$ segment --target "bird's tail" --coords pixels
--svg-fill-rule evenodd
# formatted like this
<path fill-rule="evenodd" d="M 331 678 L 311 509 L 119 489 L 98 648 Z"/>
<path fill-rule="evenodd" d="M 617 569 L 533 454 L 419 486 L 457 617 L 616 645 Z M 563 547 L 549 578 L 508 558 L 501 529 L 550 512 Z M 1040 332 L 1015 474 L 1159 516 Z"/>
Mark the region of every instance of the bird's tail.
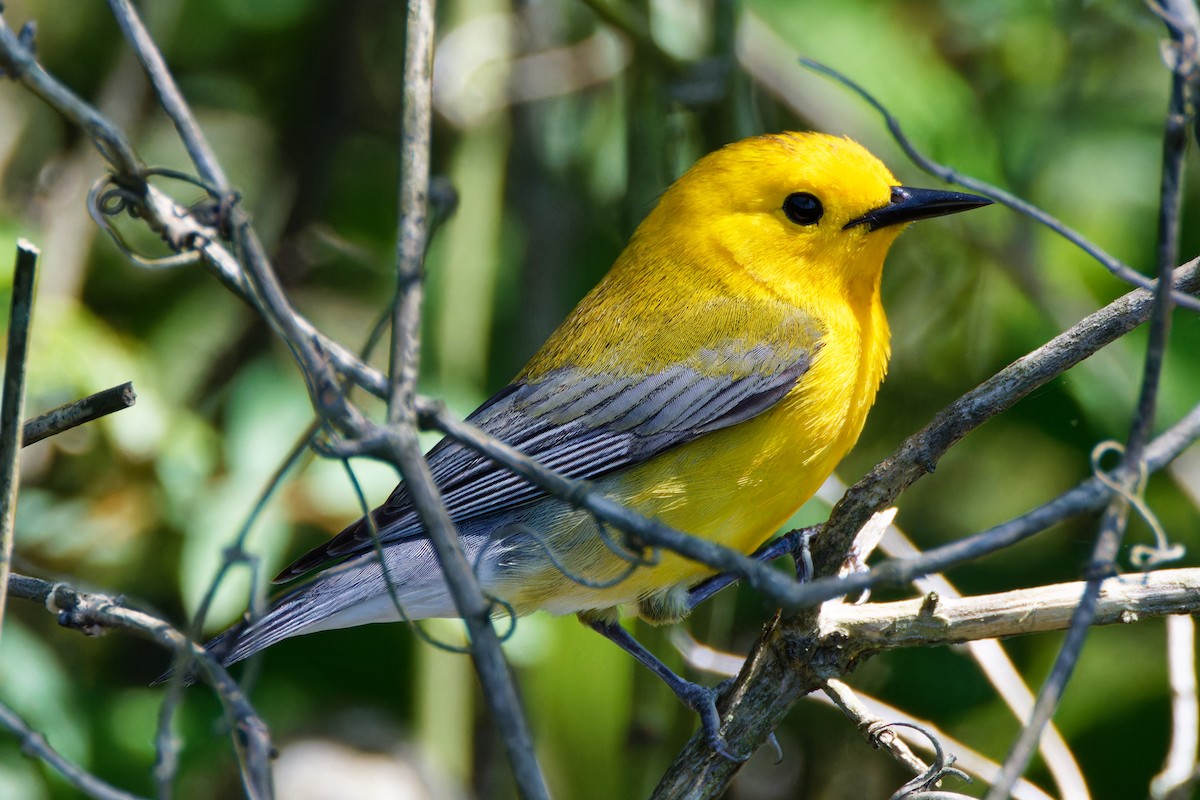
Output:
<path fill-rule="evenodd" d="M 378 558 L 374 552 L 364 554 L 323 572 L 274 599 L 268 611 L 257 619 L 243 621 L 214 638 L 205 646 L 227 666 L 242 660 L 286 638 L 314 632 L 377 622 L 458 616 L 429 543 L 424 538 L 386 547 L 387 575 L 396 596 L 390 591 Z"/>

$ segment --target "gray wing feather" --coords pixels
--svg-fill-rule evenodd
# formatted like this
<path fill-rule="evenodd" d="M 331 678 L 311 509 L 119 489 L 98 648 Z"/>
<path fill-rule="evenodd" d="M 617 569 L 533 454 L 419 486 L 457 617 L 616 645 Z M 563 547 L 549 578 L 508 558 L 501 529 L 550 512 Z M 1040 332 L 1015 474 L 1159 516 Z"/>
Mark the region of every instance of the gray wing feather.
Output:
<path fill-rule="evenodd" d="M 820 345 L 814 338 L 806 349 L 797 348 L 784 359 L 775 351 L 754 352 L 760 371 L 713 373 L 682 365 L 647 376 L 580 375 L 573 369 L 556 370 L 535 384 L 511 384 L 466 419 L 484 431 L 519 450 L 546 467 L 571 478 L 591 480 L 643 463 L 661 452 L 757 416 L 781 401 L 807 370 Z M 522 506 L 543 496 L 542 490 L 465 446 L 444 439 L 427 454 L 432 474 L 452 519 L 458 523 Z M 308 553 L 282 572 L 276 580 L 284 580 L 372 548 L 370 527 L 361 519 L 324 545 Z M 424 535 L 403 483 L 372 516 L 384 544 Z M 744 353 L 738 363 L 746 364 Z"/>

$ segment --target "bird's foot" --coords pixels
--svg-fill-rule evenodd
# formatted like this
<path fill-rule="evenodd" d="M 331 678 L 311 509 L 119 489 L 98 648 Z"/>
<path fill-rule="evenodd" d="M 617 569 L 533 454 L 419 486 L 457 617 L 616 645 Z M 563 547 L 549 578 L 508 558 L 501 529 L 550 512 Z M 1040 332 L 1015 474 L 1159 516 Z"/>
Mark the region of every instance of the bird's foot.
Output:
<path fill-rule="evenodd" d="M 681 701 L 699 715 L 701 726 L 710 747 L 723 758 L 735 763 L 741 763 L 747 760 L 753 753 L 739 753 L 730 748 L 720 731 L 720 718 L 716 703 L 720 695 L 720 688 L 713 688 L 690 682 L 681 679 L 679 683 L 670 687 Z"/>

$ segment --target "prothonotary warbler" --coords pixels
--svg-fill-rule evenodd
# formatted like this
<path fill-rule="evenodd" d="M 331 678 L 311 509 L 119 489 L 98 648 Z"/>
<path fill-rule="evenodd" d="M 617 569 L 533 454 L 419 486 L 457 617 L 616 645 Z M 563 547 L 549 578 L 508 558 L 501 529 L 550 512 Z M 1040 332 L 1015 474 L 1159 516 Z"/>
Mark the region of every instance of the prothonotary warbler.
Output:
<path fill-rule="evenodd" d="M 593 482 L 597 490 L 674 528 L 748 553 L 761 546 L 816 490 L 856 441 L 887 368 L 890 335 L 880 297 L 881 268 L 890 246 L 909 222 L 987 205 L 988 200 L 968 194 L 902 187 L 879 160 L 850 139 L 815 133 L 782 133 L 733 143 L 701 159 L 663 194 L 605 278 L 588 294 L 512 381 L 471 415 L 468 421 L 564 475 Z M 688 591 L 712 570 L 671 553 L 631 570 L 630 557 L 590 514 L 552 497 L 464 446 L 443 440 L 427 454 L 432 472 L 484 591 L 506 603 L 519 615 L 542 609 L 555 614 L 573 613 L 651 666 L 701 717 L 708 734 L 718 743 L 712 692 L 675 676 L 615 624 L 621 606 L 652 622 L 676 621 L 688 611 Z M 228 665 L 297 634 L 398 619 L 365 517 L 283 570 L 277 582 L 313 573 L 257 619 L 229 631 L 213 643 Z M 455 607 L 404 484 L 372 514 L 396 594 L 408 619 L 456 616 Z"/>

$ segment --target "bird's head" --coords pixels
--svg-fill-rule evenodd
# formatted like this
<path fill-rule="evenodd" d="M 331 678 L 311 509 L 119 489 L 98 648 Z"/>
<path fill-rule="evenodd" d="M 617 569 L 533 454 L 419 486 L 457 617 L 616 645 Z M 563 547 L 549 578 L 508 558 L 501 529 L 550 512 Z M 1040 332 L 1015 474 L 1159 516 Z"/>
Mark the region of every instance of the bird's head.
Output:
<path fill-rule="evenodd" d="M 708 256 L 715 268 L 743 271 L 753 280 L 798 298 L 877 290 L 883 259 L 898 234 L 912 221 L 987 205 L 990 201 L 974 195 L 903 187 L 877 158 L 851 139 L 816 133 L 787 133 L 755 137 L 731 144 L 702 158 L 663 195 L 659 204 L 643 225 L 657 231 L 658 240 L 686 245 L 691 237 L 699 250 L 713 249 Z"/>

